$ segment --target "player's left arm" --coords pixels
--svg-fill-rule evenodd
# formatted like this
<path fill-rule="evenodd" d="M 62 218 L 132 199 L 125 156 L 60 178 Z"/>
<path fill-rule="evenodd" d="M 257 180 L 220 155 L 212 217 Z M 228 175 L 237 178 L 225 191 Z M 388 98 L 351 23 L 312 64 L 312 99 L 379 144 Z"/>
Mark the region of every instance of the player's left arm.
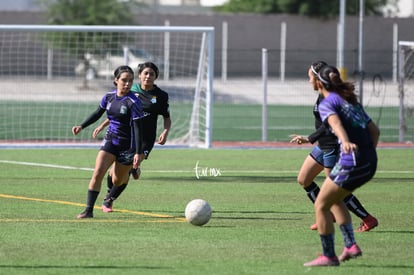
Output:
<path fill-rule="evenodd" d="M 99 133 L 106 127 L 109 125 L 109 119 L 107 119 L 97 127 L 94 130 L 92 135 L 94 139 L 95 138 L 96 138 Z"/>
<path fill-rule="evenodd" d="M 168 93 L 164 92 L 161 94 L 163 94 L 161 102 L 162 107 L 161 108 L 162 110 L 160 114 L 163 116 L 164 122 L 164 129 L 158 138 L 157 144 L 163 145 L 166 143 L 169 131 L 170 131 L 171 125 L 172 124 L 170 115 L 169 106 L 169 98 Z"/>
<path fill-rule="evenodd" d="M 164 129 L 161 133 L 158 139 L 158 144 L 163 145 L 166 143 L 169 131 L 171 127 L 172 122 L 170 117 L 164 117 Z"/>

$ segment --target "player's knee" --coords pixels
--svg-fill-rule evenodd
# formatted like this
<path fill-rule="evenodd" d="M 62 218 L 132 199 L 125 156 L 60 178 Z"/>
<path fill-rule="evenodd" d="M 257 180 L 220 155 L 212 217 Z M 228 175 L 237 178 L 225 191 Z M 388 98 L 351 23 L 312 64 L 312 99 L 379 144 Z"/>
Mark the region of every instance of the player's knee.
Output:
<path fill-rule="evenodd" d="M 112 183 L 117 186 L 119 186 L 123 184 L 123 179 L 118 176 L 114 174 L 112 176 Z"/>
<path fill-rule="evenodd" d="M 297 181 L 299 184 L 300 185 L 304 188 L 310 185 L 312 181 L 308 182 L 310 181 L 306 179 L 306 178 L 299 175 L 297 178 Z"/>

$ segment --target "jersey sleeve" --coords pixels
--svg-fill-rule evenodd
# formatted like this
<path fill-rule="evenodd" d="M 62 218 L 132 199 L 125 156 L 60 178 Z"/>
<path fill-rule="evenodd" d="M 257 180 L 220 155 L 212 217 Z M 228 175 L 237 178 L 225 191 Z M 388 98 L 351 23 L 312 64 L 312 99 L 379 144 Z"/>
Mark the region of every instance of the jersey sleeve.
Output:
<path fill-rule="evenodd" d="M 326 133 L 327 129 L 327 127 L 322 123 L 320 127 L 314 132 L 309 135 L 308 138 L 309 142 L 312 144 L 314 144 L 320 137 Z"/>
<path fill-rule="evenodd" d="M 332 115 L 338 113 L 336 109 L 337 104 L 340 104 L 340 102 L 338 102 L 338 98 L 339 96 L 334 93 L 330 93 L 330 95 L 323 100 L 321 102 L 319 105 L 319 111 L 322 122 L 326 121 L 327 118 Z"/>
<path fill-rule="evenodd" d="M 108 102 L 108 94 L 104 95 L 106 96 L 103 96 L 102 100 L 101 98 L 100 106 L 102 109 L 106 109 Z"/>
<path fill-rule="evenodd" d="M 166 92 L 161 90 L 163 95 L 162 105 L 161 112 L 160 114 L 165 118 L 170 118 L 169 103 L 169 96 Z"/>
<path fill-rule="evenodd" d="M 133 103 L 131 107 L 132 119 L 135 120 L 140 119 L 144 117 L 143 106 L 141 100 L 139 98 L 135 98 Z"/>

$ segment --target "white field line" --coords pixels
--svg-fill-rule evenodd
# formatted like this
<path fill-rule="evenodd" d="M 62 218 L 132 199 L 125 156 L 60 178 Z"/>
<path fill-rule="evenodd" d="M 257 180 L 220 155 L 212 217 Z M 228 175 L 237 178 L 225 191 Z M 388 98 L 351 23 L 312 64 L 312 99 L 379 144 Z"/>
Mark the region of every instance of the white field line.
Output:
<path fill-rule="evenodd" d="M 93 171 L 93 168 L 88 168 L 71 166 L 63 165 L 57 165 L 42 163 L 26 162 L 6 160 L 0 160 L 0 163 L 20 165 L 27 166 L 44 167 L 48 168 L 65 169 L 70 170 Z M 277 173 L 298 173 L 298 170 L 271 170 L 273 171 L 265 170 L 233 170 L 219 169 L 223 172 L 227 173 L 250 174 L 257 174 L 264 173 L 262 174 Z M 194 173 L 194 168 L 187 170 L 146 170 L 146 172 L 163 173 Z M 407 174 L 414 173 L 414 171 L 377 171 L 378 174 Z"/>

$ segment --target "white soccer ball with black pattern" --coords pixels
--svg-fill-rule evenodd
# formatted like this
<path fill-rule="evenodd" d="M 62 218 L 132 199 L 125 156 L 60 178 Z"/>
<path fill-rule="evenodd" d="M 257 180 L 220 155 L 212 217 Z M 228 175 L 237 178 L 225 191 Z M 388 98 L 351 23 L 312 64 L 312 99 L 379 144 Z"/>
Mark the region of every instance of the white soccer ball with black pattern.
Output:
<path fill-rule="evenodd" d="M 208 202 L 202 199 L 194 199 L 188 203 L 185 209 L 185 217 L 188 222 L 192 224 L 197 226 L 201 226 L 209 222 L 210 219 L 212 214 L 212 209 Z"/>

